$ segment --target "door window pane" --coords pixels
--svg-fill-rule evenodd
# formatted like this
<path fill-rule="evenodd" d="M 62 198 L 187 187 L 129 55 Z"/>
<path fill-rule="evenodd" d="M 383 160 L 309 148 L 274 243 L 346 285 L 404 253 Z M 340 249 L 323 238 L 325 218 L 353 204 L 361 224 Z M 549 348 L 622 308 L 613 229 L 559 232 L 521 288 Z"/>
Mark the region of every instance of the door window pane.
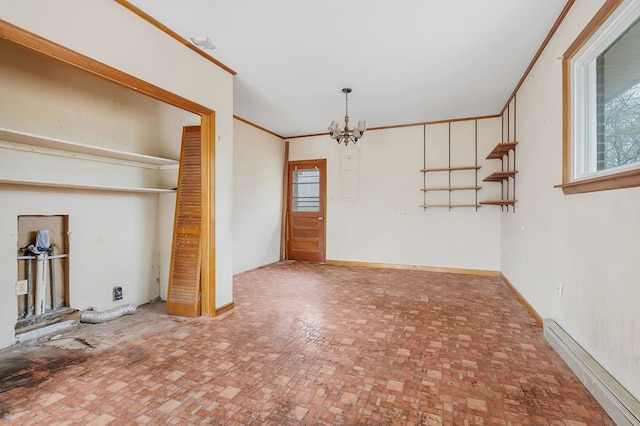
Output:
<path fill-rule="evenodd" d="M 319 211 L 320 179 L 320 172 L 316 169 L 301 169 L 293 171 L 292 194 L 292 210 L 300 212 L 315 212 Z"/>

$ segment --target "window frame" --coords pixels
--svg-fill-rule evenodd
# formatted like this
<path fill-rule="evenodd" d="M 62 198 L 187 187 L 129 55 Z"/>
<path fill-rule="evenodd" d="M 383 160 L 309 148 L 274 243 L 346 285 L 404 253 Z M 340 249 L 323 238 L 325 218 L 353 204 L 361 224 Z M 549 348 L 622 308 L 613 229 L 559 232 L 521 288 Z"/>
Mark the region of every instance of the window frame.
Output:
<path fill-rule="evenodd" d="M 573 106 L 575 95 L 573 91 L 574 83 L 573 79 L 576 74 L 575 56 L 589 43 L 597 45 L 594 35 L 602 30 L 606 31 L 605 25 L 610 25 L 612 16 L 621 5 L 636 5 L 640 0 L 607 0 L 601 8 L 569 47 L 562 57 L 563 77 L 563 184 L 556 186 L 562 188 L 564 194 L 572 194 L 624 188 L 640 186 L 640 166 L 620 171 L 614 169 L 600 173 L 596 176 L 575 178 L 574 172 L 578 166 L 578 150 L 574 149 L 574 131 L 576 136 L 582 139 L 580 142 L 582 149 L 587 149 L 583 136 L 584 130 L 576 131 L 575 113 Z M 607 45 L 598 52 L 600 53 L 610 46 Z"/>

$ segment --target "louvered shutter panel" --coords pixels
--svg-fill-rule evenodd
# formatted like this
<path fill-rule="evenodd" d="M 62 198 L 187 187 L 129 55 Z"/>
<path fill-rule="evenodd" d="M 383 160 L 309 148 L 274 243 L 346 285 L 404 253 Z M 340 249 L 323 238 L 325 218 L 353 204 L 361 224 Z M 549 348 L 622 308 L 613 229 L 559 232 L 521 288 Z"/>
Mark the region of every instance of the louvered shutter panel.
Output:
<path fill-rule="evenodd" d="M 200 288 L 201 254 L 202 195 L 201 164 L 201 133 L 200 126 L 188 126 L 183 129 L 182 144 L 177 193 L 172 252 L 166 310 L 168 314 L 195 317 L 200 315 L 200 302 L 199 298 Z"/>

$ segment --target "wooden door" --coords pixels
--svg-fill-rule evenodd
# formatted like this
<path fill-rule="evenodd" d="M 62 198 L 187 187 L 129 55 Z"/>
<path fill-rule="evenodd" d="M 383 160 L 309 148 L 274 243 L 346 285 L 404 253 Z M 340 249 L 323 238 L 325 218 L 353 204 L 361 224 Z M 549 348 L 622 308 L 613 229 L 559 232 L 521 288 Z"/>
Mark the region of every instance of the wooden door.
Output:
<path fill-rule="evenodd" d="M 291 260 L 301 260 L 321 262 L 325 262 L 325 204 L 326 182 L 326 159 L 288 162 L 288 201 L 287 258 Z"/>
<path fill-rule="evenodd" d="M 199 317 L 201 312 L 200 297 L 201 262 L 202 196 L 202 165 L 201 130 L 200 126 L 185 126 L 183 130 L 181 155 L 176 200 L 172 253 L 170 269 L 166 313 L 191 317 Z"/>

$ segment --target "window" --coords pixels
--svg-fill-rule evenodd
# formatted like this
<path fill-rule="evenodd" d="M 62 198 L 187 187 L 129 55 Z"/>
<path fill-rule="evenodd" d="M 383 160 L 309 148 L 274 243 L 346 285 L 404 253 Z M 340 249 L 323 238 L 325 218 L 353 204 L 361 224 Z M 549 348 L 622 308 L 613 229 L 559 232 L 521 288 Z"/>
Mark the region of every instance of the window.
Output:
<path fill-rule="evenodd" d="M 608 0 L 602 8 L 564 55 L 564 90 L 565 112 L 563 189 L 565 193 L 587 192 L 635 186 L 640 186 L 640 0 Z"/>
<path fill-rule="evenodd" d="M 310 212 L 318 212 L 320 205 L 320 171 L 317 169 L 305 169 L 303 170 L 295 170 L 293 173 L 293 183 L 292 210 L 296 212 L 301 212 L 305 211 Z"/>

